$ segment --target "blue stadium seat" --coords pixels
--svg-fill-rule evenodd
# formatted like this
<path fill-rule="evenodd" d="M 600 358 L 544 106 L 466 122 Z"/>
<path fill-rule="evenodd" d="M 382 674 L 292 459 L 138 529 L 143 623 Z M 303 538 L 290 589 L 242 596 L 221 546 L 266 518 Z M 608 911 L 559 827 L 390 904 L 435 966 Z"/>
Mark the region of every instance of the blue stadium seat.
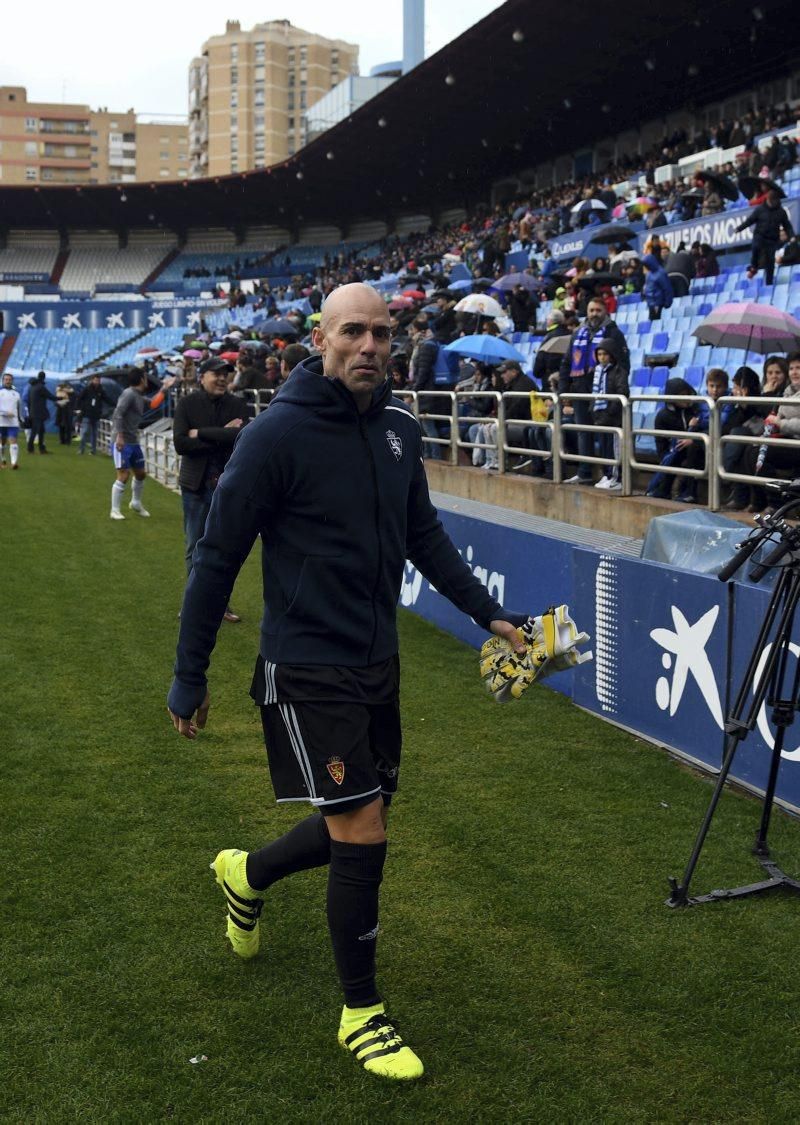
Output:
<path fill-rule="evenodd" d="M 697 366 L 690 366 L 683 372 L 682 376 L 695 390 L 699 392 L 703 389 L 705 380 L 705 373 L 704 368 Z"/>
<path fill-rule="evenodd" d="M 663 354 L 667 352 L 671 338 L 667 332 L 657 332 L 654 336 L 651 345 L 653 353 L 658 354 Z"/>
<path fill-rule="evenodd" d="M 656 388 L 650 393 L 656 393 L 663 390 L 671 373 L 669 368 L 665 366 L 657 366 L 650 371 L 650 384 L 651 388 Z"/>
<path fill-rule="evenodd" d="M 640 367 L 633 371 L 629 386 L 642 389 L 648 385 L 650 380 L 650 369 L 645 367 Z"/>

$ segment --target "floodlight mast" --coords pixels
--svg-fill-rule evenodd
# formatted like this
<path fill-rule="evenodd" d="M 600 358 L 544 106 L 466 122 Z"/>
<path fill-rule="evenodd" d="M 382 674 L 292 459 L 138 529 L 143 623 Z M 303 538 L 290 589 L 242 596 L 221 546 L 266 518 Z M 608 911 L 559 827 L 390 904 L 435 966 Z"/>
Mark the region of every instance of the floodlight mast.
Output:
<path fill-rule="evenodd" d="M 800 529 L 785 522 L 787 515 L 800 506 L 800 484 L 800 480 L 791 483 L 777 482 L 766 486 L 778 495 L 781 507 L 772 515 L 756 517 L 759 529 L 747 539 L 719 575 L 720 580 L 727 582 L 760 546 L 772 543 L 774 548 L 754 567 L 749 576 L 751 581 L 758 582 L 770 571 L 778 571 L 778 577 L 734 704 L 724 726 L 726 741 L 723 761 L 710 802 L 681 881 L 670 876 L 671 893 L 665 904 L 671 907 L 687 906 L 726 899 L 733 899 L 780 889 L 800 894 L 800 882 L 787 876 L 771 858 L 768 842 L 768 833 L 786 732 L 793 723 L 800 708 L 800 658 L 796 662 L 794 674 L 789 686 L 788 659 L 791 653 L 791 637 L 800 594 Z M 704 895 L 689 897 L 689 885 L 739 745 L 755 729 L 761 708 L 765 703 L 771 707 L 775 736 L 760 822 L 752 850 L 768 875 L 767 879 L 740 887 L 714 890 Z"/>

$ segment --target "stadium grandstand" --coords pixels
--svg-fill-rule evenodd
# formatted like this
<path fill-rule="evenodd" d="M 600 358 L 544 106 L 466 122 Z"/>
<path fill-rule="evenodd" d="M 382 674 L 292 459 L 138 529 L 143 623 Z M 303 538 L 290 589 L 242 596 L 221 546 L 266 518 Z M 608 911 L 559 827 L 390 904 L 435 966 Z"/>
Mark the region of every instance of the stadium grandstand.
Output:
<path fill-rule="evenodd" d="M 537 487 L 586 475 L 587 436 L 569 428 L 586 422 L 581 408 L 534 373 L 566 366 L 539 355 L 557 321 L 578 327 L 592 297 L 600 298 L 626 341 L 628 390 L 614 458 L 622 497 L 646 490 L 657 500 L 669 495 L 676 476 L 679 497 L 719 508 L 739 482 L 717 433 L 730 402 L 711 407 L 713 433 L 665 466 L 660 435 L 676 379 L 699 411 L 710 367 L 732 376 L 741 367 L 762 368 L 766 354 L 757 340 L 743 350 L 728 336 L 714 346 L 704 324 L 719 305 L 768 305 L 791 321 L 800 315 L 800 264 L 795 265 L 800 194 L 797 148 L 800 66 L 791 37 L 779 34 L 789 6 L 779 2 L 762 11 L 743 3 L 673 4 L 657 30 L 641 14 L 602 31 L 578 29 L 559 7 L 510 1 L 280 166 L 256 172 L 180 183 L 0 188 L 3 222 L 0 233 L 1 363 L 22 384 L 40 369 L 53 380 L 143 362 L 178 365 L 192 343 L 219 346 L 227 330 L 248 332 L 264 344 L 258 363 L 285 340 L 261 328 L 272 317 L 297 316 L 287 340 L 309 336 L 312 296 L 353 278 L 367 280 L 385 294 L 395 315 L 396 350 L 412 360 L 414 318 L 426 317 L 437 347 L 451 347 L 461 360 L 461 372 L 420 400 L 411 370 L 405 389 L 424 422 L 432 472 L 473 476 L 473 462 L 497 468 L 501 490 L 523 484 L 549 510 L 560 490 Z M 486 363 L 457 348 L 465 332 L 497 332 L 547 405 L 527 428 L 505 423 L 520 412 Z M 774 184 L 789 225 L 773 279 L 751 268 L 752 215 Z M 656 308 L 649 299 L 642 263 L 652 251 L 671 276 L 672 297 Z M 496 397 L 481 432 L 458 418 L 475 417 L 475 370 Z M 459 311 L 458 300 L 483 293 L 499 302 L 498 316 L 490 320 Z M 608 81 L 611 74 L 632 74 L 633 98 Z M 567 88 L 564 58 L 582 78 L 580 88 Z M 425 121 L 426 144 L 417 144 L 416 124 Z M 525 299 L 505 281 L 520 276 Z M 747 458 L 739 457 L 735 470 L 746 477 Z M 593 441 L 590 463 L 601 466 Z"/>

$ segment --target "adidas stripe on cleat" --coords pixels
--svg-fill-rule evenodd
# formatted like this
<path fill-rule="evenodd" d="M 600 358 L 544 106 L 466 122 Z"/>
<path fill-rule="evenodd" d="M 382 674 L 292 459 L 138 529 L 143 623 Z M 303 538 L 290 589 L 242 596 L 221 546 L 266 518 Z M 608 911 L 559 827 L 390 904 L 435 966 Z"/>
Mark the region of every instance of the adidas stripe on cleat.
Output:
<path fill-rule="evenodd" d="M 227 849 L 219 852 L 210 867 L 215 873 L 217 883 L 222 887 L 226 901 L 228 919 L 227 924 L 227 935 L 235 953 L 245 959 L 253 957 L 258 953 L 260 940 L 259 921 L 264 899 L 247 883 L 246 872 L 247 853 L 237 849 Z"/>
<path fill-rule="evenodd" d="M 351 1052 L 369 1073 L 392 1080 L 406 1081 L 420 1078 L 424 1072 L 423 1064 L 416 1054 L 404 1044 L 395 1025 L 387 1018 L 382 1004 L 366 1009 L 356 1009 L 344 1008 L 338 1034 L 339 1045 Z"/>

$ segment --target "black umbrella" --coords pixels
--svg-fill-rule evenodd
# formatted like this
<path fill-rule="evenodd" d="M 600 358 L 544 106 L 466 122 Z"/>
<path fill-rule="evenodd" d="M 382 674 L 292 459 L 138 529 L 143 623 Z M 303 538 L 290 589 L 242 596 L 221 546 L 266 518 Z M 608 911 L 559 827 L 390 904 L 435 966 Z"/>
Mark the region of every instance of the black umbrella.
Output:
<path fill-rule="evenodd" d="M 695 175 L 698 180 L 702 183 L 709 183 L 716 188 L 722 197 L 735 202 L 738 198 L 739 193 L 737 187 L 728 177 L 706 171 L 698 171 Z"/>
<path fill-rule="evenodd" d="M 608 272 L 597 272 L 597 273 L 585 275 L 578 280 L 578 286 L 591 290 L 597 285 L 616 285 L 620 284 L 620 278 Z"/>
<path fill-rule="evenodd" d="M 266 335 L 299 335 L 299 330 L 296 325 L 287 319 L 283 318 L 271 318 L 258 322 L 254 322 L 253 329 Z"/>
<path fill-rule="evenodd" d="M 743 175 L 738 178 L 738 186 L 743 195 L 749 200 L 755 196 L 769 190 L 777 191 L 781 200 L 786 198 L 785 192 L 777 183 L 770 179 L 747 175 Z"/>
<path fill-rule="evenodd" d="M 704 193 L 702 189 L 698 188 L 693 188 L 685 192 L 681 193 L 681 199 L 691 199 L 699 201 L 703 199 Z"/>
<path fill-rule="evenodd" d="M 629 241 L 636 238 L 636 231 L 628 225 L 619 223 L 609 223 L 600 225 L 586 232 L 590 237 L 590 242 L 605 245 L 616 244 Z"/>

